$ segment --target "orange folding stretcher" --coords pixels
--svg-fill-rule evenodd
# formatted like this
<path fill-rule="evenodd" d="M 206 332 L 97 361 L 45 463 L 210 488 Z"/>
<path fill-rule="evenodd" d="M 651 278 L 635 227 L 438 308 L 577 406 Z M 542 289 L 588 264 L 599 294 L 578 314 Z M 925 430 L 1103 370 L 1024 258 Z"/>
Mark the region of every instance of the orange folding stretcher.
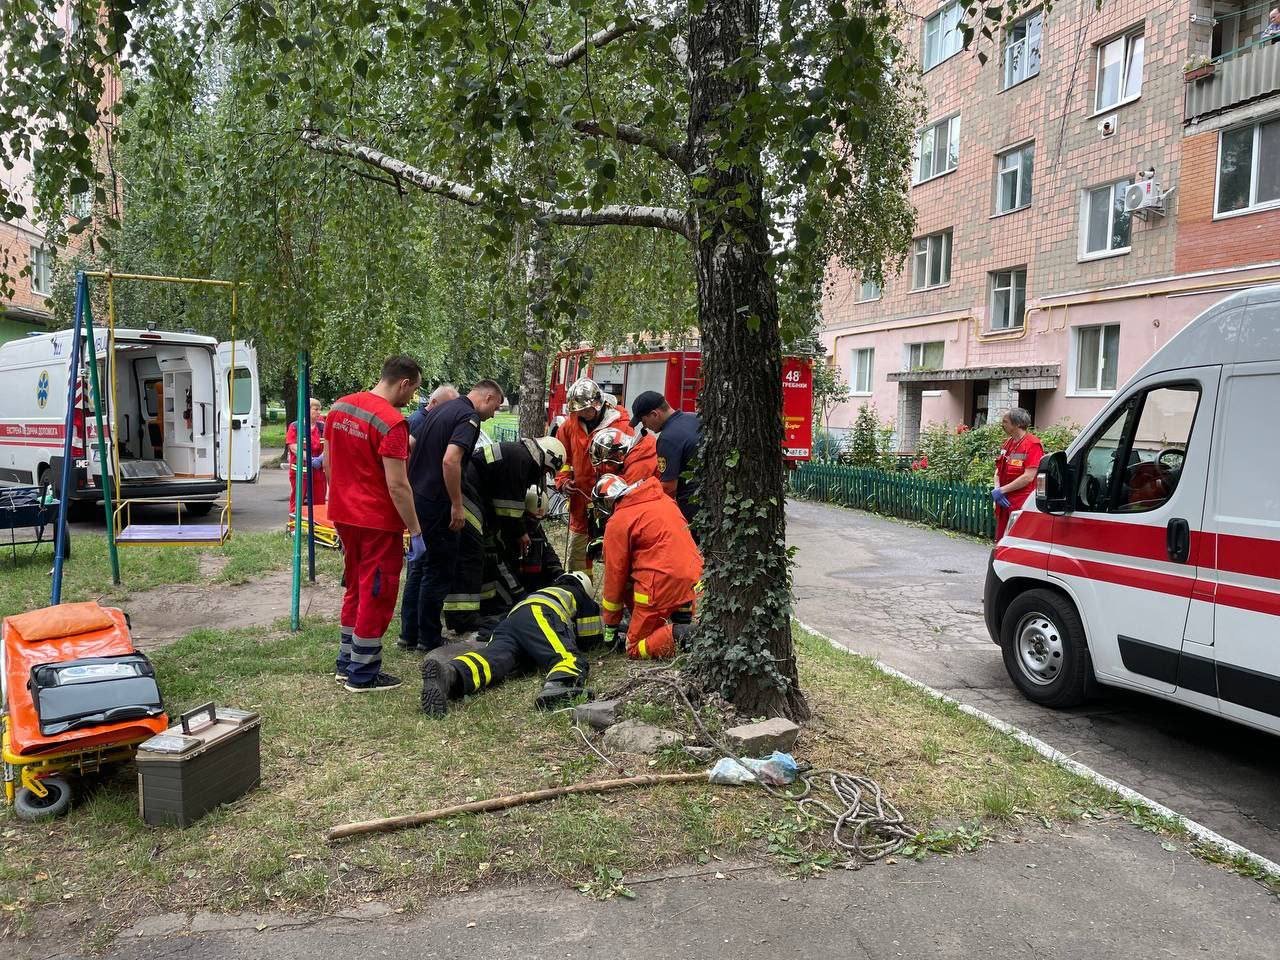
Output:
<path fill-rule="evenodd" d="M 149 661 L 134 649 L 125 613 L 90 602 L 63 604 L 4 618 L 0 631 L 0 693 L 3 712 L 2 754 L 5 801 L 14 805 L 19 818 L 30 820 L 61 815 L 71 804 L 71 777 L 85 776 L 133 759 L 137 744 L 169 727 Z"/>

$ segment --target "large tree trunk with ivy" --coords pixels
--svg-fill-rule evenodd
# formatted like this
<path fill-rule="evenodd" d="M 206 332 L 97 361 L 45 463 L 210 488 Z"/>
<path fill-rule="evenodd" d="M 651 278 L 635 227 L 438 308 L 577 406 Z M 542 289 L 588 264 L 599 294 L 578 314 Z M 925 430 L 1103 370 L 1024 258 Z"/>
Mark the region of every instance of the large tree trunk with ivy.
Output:
<path fill-rule="evenodd" d="M 732 106 L 749 97 L 757 86 L 753 70 L 736 68 L 759 29 L 759 0 L 711 0 L 690 18 L 688 52 L 690 104 L 689 140 L 698 210 L 696 247 L 699 317 L 703 348 L 701 411 L 703 425 L 701 508 L 706 591 L 698 629 L 689 653 L 706 686 L 724 691 L 743 714 L 807 718 L 809 710 L 799 687 L 790 628 L 790 585 L 785 530 L 781 405 L 781 350 L 777 290 L 768 268 L 769 244 L 763 208 L 759 146 L 739 143 L 722 119 Z M 746 207 L 724 202 L 746 196 Z"/>
<path fill-rule="evenodd" d="M 532 243 L 526 253 L 527 260 L 528 300 L 524 325 L 523 349 L 520 374 L 519 428 L 521 437 L 541 437 L 546 429 L 548 347 L 550 342 L 546 306 L 551 281 L 545 231 L 541 231 L 540 242 Z"/>

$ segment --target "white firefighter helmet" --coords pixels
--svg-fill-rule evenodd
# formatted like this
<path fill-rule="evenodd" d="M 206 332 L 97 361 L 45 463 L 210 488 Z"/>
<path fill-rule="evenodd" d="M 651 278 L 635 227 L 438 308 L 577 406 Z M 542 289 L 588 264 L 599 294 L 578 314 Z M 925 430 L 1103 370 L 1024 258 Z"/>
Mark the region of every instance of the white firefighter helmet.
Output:
<path fill-rule="evenodd" d="M 592 492 L 592 505 L 601 518 L 607 518 L 612 515 L 618 500 L 630 491 L 631 487 L 620 477 L 616 475 L 605 475 L 598 480 Z"/>
<path fill-rule="evenodd" d="M 524 504 L 526 512 L 540 519 L 545 515 L 548 507 L 549 501 L 546 491 L 542 486 L 532 485 L 527 488 Z"/>
<path fill-rule="evenodd" d="M 567 455 L 563 442 L 553 436 L 537 437 L 534 442 L 540 449 L 542 453 L 542 462 L 545 469 L 553 474 L 559 472 L 565 463 Z"/>
<path fill-rule="evenodd" d="M 560 579 L 565 580 L 571 579 L 576 580 L 579 586 L 584 590 L 587 597 L 592 597 L 594 590 L 594 585 L 590 576 L 586 573 L 582 571 L 574 571 L 563 575 Z"/>
<path fill-rule="evenodd" d="M 637 438 L 611 426 L 595 433 L 589 445 L 589 455 L 593 466 L 601 473 L 621 471 L 627 454 L 636 443 Z"/>
<path fill-rule="evenodd" d="M 569 386 L 566 396 L 566 403 L 569 413 L 575 413 L 592 406 L 602 407 L 605 401 L 603 391 L 593 379 L 583 377 Z"/>

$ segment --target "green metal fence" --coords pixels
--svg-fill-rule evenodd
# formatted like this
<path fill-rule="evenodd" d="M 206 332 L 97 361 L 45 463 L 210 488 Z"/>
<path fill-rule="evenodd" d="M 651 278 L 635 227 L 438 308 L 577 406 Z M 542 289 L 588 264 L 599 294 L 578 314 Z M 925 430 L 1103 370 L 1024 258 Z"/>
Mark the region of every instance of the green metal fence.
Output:
<path fill-rule="evenodd" d="M 519 439 L 519 434 L 518 427 L 505 425 L 495 425 L 490 431 L 492 439 L 496 442 L 513 442 Z"/>
<path fill-rule="evenodd" d="M 924 523 L 994 540 L 995 519 L 989 490 L 963 483 L 932 480 L 918 473 L 891 473 L 872 468 L 820 463 L 804 463 L 789 473 L 790 492 L 799 497 L 837 504 Z"/>

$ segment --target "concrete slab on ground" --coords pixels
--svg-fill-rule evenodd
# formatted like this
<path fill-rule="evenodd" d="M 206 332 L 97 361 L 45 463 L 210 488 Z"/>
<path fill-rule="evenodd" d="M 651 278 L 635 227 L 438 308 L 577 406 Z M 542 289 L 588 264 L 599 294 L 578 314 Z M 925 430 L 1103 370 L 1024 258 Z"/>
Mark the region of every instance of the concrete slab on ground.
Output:
<path fill-rule="evenodd" d="M 850 649 L 874 657 L 958 699 L 1028 731 L 1081 762 L 1272 860 L 1280 861 L 1280 766 L 1275 765 L 1275 737 L 1152 697 L 1110 689 L 1080 708 L 1056 712 L 1028 702 L 1008 680 L 998 647 L 987 637 L 981 601 L 990 545 L 850 509 L 800 501 L 788 502 L 788 541 L 798 549 L 794 582 L 798 617 Z"/>
<path fill-rule="evenodd" d="M 276 917 L 224 918 L 214 924 L 206 914 L 140 926 L 117 939 L 104 955 L 111 960 L 296 960 L 345 960 L 353 954 L 430 960 L 590 958 L 613 960 L 685 960 L 717 957 L 758 960 L 800 956 L 844 960 L 903 958 L 1025 958 L 1032 960 L 1228 957 L 1272 957 L 1280 934 L 1280 902 L 1257 885 L 1161 845 L 1160 839 L 1122 823 L 1073 827 L 1067 836 L 1034 830 L 1023 843 L 997 843 L 970 855 L 836 872 L 818 880 L 791 880 L 771 868 L 736 870 L 722 864 L 659 879 L 632 881 L 637 899 L 596 903 L 562 887 L 501 889 L 432 903 L 423 914 L 408 919 L 367 908 L 360 919 L 288 920 Z M 72 957 L 46 948 L 39 955 Z"/>

